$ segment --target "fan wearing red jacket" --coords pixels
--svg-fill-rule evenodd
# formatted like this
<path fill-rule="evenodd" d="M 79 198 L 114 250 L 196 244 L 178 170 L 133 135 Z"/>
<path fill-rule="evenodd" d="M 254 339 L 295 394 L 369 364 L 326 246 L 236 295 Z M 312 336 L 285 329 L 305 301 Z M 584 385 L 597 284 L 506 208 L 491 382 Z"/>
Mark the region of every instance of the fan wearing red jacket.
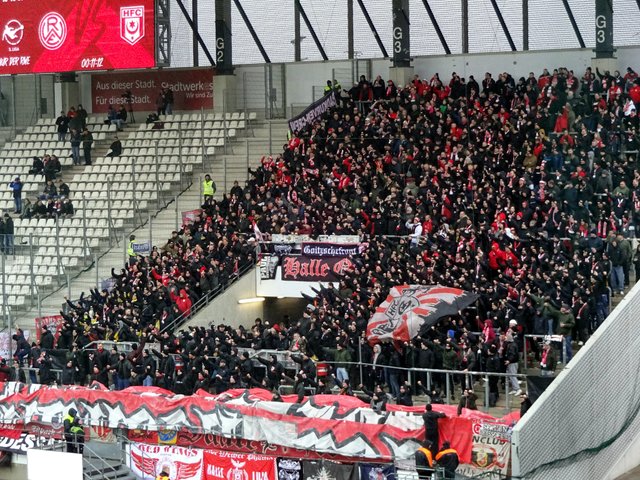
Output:
<path fill-rule="evenodd" d="M 185 289 L 180 289 L 179 296 L 172 292 L 170 293 L 171 299 L 175 302 L 178 309 L 182 314 L 186 315 L 190 315 L 191 313 L 192 302 Z"/>

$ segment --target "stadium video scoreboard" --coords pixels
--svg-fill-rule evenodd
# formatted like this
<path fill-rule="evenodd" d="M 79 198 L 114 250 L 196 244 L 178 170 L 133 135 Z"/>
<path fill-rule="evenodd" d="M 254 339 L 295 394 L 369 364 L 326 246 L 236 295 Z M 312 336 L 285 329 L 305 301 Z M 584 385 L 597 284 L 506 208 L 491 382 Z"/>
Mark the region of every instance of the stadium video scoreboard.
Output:
<path fill-rule="evenodd" d="M 155 21 L 154 0 L 0 0 L 0 74 L 54 73 L 63 72 L 120 69 L 147 68 L 155 66 Z"/>

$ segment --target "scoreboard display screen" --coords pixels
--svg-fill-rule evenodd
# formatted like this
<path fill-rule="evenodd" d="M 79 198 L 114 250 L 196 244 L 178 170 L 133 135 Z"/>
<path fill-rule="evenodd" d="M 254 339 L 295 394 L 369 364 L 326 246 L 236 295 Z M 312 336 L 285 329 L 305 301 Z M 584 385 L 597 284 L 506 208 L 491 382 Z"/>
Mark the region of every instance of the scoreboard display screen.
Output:
<path fill-rule="evenodd" d="M 155 21 L 154 0 L 0 0 L 0 74 L 47 73 L 118 69 L 147 68 L 155 66 Z"/>

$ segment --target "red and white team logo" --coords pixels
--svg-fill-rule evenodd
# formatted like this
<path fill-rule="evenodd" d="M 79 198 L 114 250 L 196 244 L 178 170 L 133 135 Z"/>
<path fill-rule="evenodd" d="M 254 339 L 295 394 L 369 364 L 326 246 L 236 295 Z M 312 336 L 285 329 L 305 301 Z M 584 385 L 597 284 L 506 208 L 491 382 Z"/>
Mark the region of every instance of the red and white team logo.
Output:
<path fill-rule="evenodd" d="M 57 50 L 63 44 L 66 39 L 67 33 L 67 26 L 64 18 L 58 12 L 49 12 L 41 19 L 38 31 L 41 44 L 48 50 Z"/>
<path fill-rule="evenodd" d="M 17 20 L 13 19 L 8 21 L 4 27 L 2 36 L 2 40 L 8 43 L 9 45 L 14 46 L 18 45 L 21 41 L 23 37 L 24 30 L 24 26 Z"/>
<path fill-rule="evenodd" d="M 120 12 L 120 37 L 131 45 L 135 44 L 144 37 L 145 33 L 144 28 L 144 6 L 134 6 L 130 7 L 121 7 Z"/>

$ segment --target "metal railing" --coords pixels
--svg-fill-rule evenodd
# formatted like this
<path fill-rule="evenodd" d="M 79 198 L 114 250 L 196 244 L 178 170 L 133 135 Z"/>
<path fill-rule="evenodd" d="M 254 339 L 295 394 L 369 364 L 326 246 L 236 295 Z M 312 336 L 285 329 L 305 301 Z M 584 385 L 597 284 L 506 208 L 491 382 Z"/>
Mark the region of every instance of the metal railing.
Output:
<path fill-rule="evenodd" d="M 421 373 L 426 374 L 426 384 L 421 387 L 430 393 L 433 389 L 434 383 L 434 375 L 444 376 L 445 395 L 443 399 L 448 405 L 453 403 L 455 379 L 460 379 L 460 383 L 464 382 L 473 384 L 475 380 L 483 379 L 484 397 L 483 407 L 488 410 L 490 402 L 490 377 L 505 378 L 504 392 L 506 401 L 505 406 L 506 411 L 511 411 L 513 405 L 509 393 L 510 387 L 508 377 L 516 377 L 519 381 L 535 375 L 522 373 L 497 373 L 482 371 L 468 371 L 413 367 L 391 367 L 387 365 L 374 364 L 363 362 L 338 362 L 325 360 L 315 362 L 316 366 L 320 364 L 333 365 L 338 364 L 347 365 L 359 372 L 360 383 L 365 383 L 364 374 L 365 369 L 397 371 L 406 373 L 410 385 L 417 384 L 416 374 Z M 281 363 L 286 370 L 291 371 L 300 369 L 299 364 L 291 359 L 291 355 L 295 355 L 299 353 L 285 350 L 272 350 L 268 349 L 256 350 L 248 348 L 238 348 L 238 353 L 249 352 L 251 358 L 275 355 L 277 361 Z M 334 377 L 328 374 L 326 377 L 318 376 L 317 379 Z M 257 366 L 262 366 L 262 363 L 253 363 Z"/>
<path fill-rule="evenodd" d="M 116 459 L 109 459 L 101 455 L 94 449 L 90 447 L 88 443 L 84 443 L 83 448 L 84 452 L 83 457 L 83 478 L 89 480 L 89 479 L 94 480 L 97 478 L 108 480 L 116 477 L 110 474 L 116 474 L 119 472 L 121 464 L 114 465 Z"/>
<path fill-rule="evenodd" d="M 215 289 L 205 295 L 192 305 L 190 313 L 185 312 L 176 318 L 169 324 L 162 327 L 159 333 L 170 332 L 176 329 L 193 317 L 200 311 L 210 304 L 216 297 L 223 293 L 248 272 L 255 267 L 255 264 L 249 263 L 240 268 L 229 280 L 228 284 L 220 285 Z"/>

